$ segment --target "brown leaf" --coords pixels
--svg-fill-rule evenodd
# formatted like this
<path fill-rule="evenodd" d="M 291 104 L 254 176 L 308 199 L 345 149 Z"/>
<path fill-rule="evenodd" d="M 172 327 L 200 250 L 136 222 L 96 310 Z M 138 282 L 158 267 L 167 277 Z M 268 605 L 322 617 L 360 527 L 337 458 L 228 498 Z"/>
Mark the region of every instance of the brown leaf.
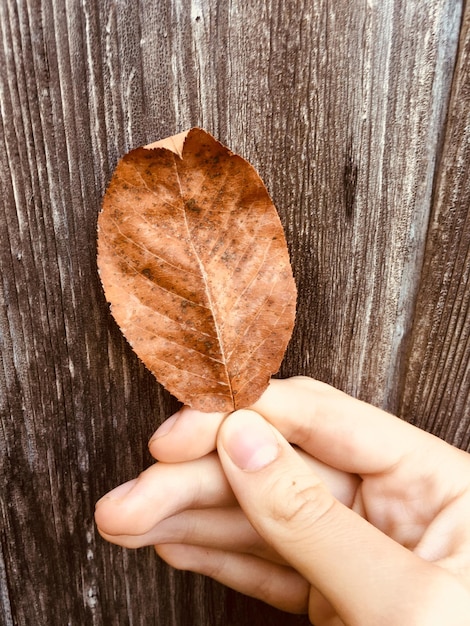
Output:
<path fill-rule="evenodd" d="M 119 162 L 106 194 L 99 219 L 98 262 L 102 282 L 115 319 L 137 354 L 163 385 L 181 401 L 203 411 L 228 411 L 247 406 L 257 400 L 280 365 L 294 325 L 296 291 L 281 223 L 265 187 L 253 167 L 239 156 L 233 154 L 205 131 L 195 128 L 190 131 L 150 146 L 131 151 Z"/>

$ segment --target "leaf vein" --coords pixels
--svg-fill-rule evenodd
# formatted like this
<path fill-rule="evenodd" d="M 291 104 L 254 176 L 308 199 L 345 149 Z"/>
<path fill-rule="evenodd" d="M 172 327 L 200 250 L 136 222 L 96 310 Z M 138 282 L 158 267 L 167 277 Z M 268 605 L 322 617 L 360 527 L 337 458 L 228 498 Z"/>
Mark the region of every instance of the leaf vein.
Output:
<path fill-rule="evenodd" d="M 271 284 L 271 289 L 269 293 L 265 297 L 258 310 L 255 315 L 250 318 L 248 323 L 243 330 L 243 332 L 238 333 L 238 339 L 232 347 L 230 353 L 227 358 L 228 363 L 230 361 L 233 354 L 236 350 L 241 342 L 242 342 L 248 331 L 255 323 L 259 317 L 264 308 L 266 302 L 272 294 L 275 288 L 279 281 L 279 280 Z M 285 308 L 290 301 L 283 307 L 282 312 L 284 312 Z M 281 319 L 279 314 L 277 320 Z"/>
<path fill-rule="evenodd" d="M 176 265 L 170 261 L 152 251 L 142 244 L 138 243 L 131 237 L 130 237 L 123 232 L 119 225 L 115 220 L 111 218 L 110 220 L 114 225 L 117 230 L 125 239 L 138 248 L 145 252 L 146 252 L 156 259 L 157 259 L 170 266 L 178 270 L 185 272 L 194 276 L 201 277 L 196 273 L 190 271 L 183 267 Z"/>
<path fill-rule="evenodd" d="M 180 348 L 183 348 L 190 351 L 200 355 L 207 359 L 220 364 L 225 365 L 222 361 L 211 356 L 203 352 L 185 344 L 186 343 L 176 341 L 160 334 L 160 336 L 163 340 L 168 342 Z M 149 333 L 149 331 L 143 327 L 133 322 L 133 326 L 138 329 L 145 333 Z"/>
<path fill-rule="evenodd" d="M 193 377 L 199 378 L 205 381 L 212 381 L 219 385 L 230 387 L 228 383 L 223 382 L 216 378 L 209 378 L 193 371 L 185 369 L 173 363 L 167 361 L 159 357 L 155 356 L 153 359 L 180 371 L 190 374 L 192 378 Z"/>
<path fill-rule="evenodd" d="M 253 349 L 249 354 L 245 361 L 245 368 L 241 371 L 246 371 L 251 359 L 256 352 L 258 352 L 263 345 L 269 338 L 274 331 L 274 329 L 282 318 L 284 313 L 286 309 L 289 305 L 292 299 L 291 297 L 283 308 L 276 321 L 276 323 L 273 327 L 273 331 L 260 343 L 255 347 Z M 245 382 L 238 390 L 238 394 L 249 382 L 251 382 L 252 378 L 248 378 Z M 272 371 L 269 372 L 271 375 Z"/>

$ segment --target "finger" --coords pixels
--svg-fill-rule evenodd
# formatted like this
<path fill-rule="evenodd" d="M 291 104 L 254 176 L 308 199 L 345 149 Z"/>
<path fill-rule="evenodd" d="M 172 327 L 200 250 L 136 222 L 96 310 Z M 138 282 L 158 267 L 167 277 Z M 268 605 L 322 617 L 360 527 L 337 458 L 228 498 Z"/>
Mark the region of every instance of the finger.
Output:
<path fill-rule="evenodd" d="M 470 591 L 470 490 L 453 500 L 441 511 L 435 517 L 428 526 L 414 549 L 414 553 L 429 561 L 438 562 L 440 566 L 458 575 Z"/>
<path fill-rule="evenodd" d="M 154 458 L 164 462 L 178 462 L 200 458 L 216 449 L 216 437 L 218 429 L 226 414 L 222 413 L 204 413 L 186 406 L 167 419 L 150 438 L 149 447 L 150 452 Z"/>
<path fill-rule="evenodd" d="M 130 548 L 135 548 L 162 543 L 185 543 L 249 553 L 278 562 L 284 562 L 254 530 L 244 514 L 235 504 L 233 493 L 227 482 L 221 479 L 221 463 L 213 463 L 213 457 L 210 462 L 190 462 L 189 470 L 185 464 L 156 464 L 141 474 L 139 478 L 124 483 L 102 498 L 97 504 L 96 520 L 102 537 L 112 543 Z M 308 466 L 319 475 L 336 498 L 348 506 L 352 504 L 359 480 L 357 476 L 344 474 L 317 461 L 301 450 L 295 450 Z M 218 503 L 213 498 L 214 490 L 218 490 Z M 179 510 L 183 512 L 167 516 L 168 512 Z M 183 511 L 184 506 L 189 503 L 192 509 Z M 219 508 L 227 502 L 231 503 L 228 508 Z M 217 508 L 200 509 L 196 508 L 209 506 Z M 185 490 L 189 490 L 189 494 L 184 495 Z M 156 524 L 151 526 L 156 518 Z"/>
<path fill-rule="evenodd" d="M 313 587 L 311 587 L 309 597 L 309 607 L 308 611 L 311 621 L 317 626 L 346 626 L 342 619 L 338 615 L 336 610 L 326 598 L 317 590 Z"/>
<path fill-rule="evenodd" d="M 268 562 L 254 556 L 204 548 L 196 546 L 166 544 L 160 545 L 155 548 L 160 557 L 174 568 L 191 571 L 208 576 L 237 591 L 261 600 L 279 609 L 293 613 L 307 613 L 309 585 L 299 574 L 289 567 Z"/>
<path fill-rule="evenodd" d="M 190 508 L 199 508 L 232 506 L 236 504 L 232 491 L 222 471 L 217 455 L 214 453 L 197 460 L 179 464 L 156 463 L 145 471 L 136 479 L 118 487 L 99 500 L 96 505 L 95 518 L 99 530 L 104 536 L 129 535 L 143 535 L 164 519 L 169 516 Z"/>
<path fill-rule="evenodd" d="M 306 377 L 296 377 L 285 380 L 271 380 L 269 387 L 252 408 L 262 415 L 281 432 L 288 441 L 296 444 L 325 463 L 347 472 L 362 474 L 389 471 L 404 457 L 419 450 L 424 460 L 430 458 L 434 464 L 437 456 L 450 455 L 455 460 L 455 449 L 437 438 L 373 406 L 353 398 L 330 386 Z"/>
<path fill-rule="evenodd" d="M 104 538 L 113 543 L 132 549 L 159 544 L 177 544 L 194 545 L 221 550 L 250 554 L 272 562 L 286 564 L 284 560 L 262 539 L 252 526 L 241 509 L 236 506 L 226 508 L 215 508 L 200 510 L 188 510 L 165 519 L 146 533 L 139 535 L 104 535 Z"/>
<path fill-rule="evenodd" d="M 219 456 L 227 476 L 242 508 L 258 533 L 328 600 L 346 623 L 380 623 L 381 617 L 389 611 L 396 611 L 397 604 L 408 598 L 416 602 L 416 592 L 419 600 L 419 585 L 410 591 L 409 580 L 429 580 L 429 568 L 436 567 L 423 561 L 379 531 L 358 515 L 337 501 L 319 479 L 293 451 L 284 438 L 255 412 L 246 410 L 236 412 L 227 418 L 220 429 L 218 441 Z M 361 612 L 366 605 L 371 619 L 361 622 Z"/>
<path fill-rule="evenodd" d="M 236 502 L 231 488 L 225 477 L 216 454 L 210 454 L 203 458 L 183 463 L 157 463 L 141 473 L 139 477 L 117 487 L 98 501 L 96 505 L 95 519 L 102 536 L 110 542 L 133 547 L 158 543 L 156 537 L 146 544 L 148 533 L 157 532 L 156 527 L 166 518 L 188 509 L 234 506 Z M 348 506 L 352 504 L 359 480 L 357 476 L 343 473 L 314 459 L 301 450 L 297 451 L 307 465 L 317 472 L 336 498 Z M 175 538 L 174 542 L 179 543 L 183 540 Z"/>

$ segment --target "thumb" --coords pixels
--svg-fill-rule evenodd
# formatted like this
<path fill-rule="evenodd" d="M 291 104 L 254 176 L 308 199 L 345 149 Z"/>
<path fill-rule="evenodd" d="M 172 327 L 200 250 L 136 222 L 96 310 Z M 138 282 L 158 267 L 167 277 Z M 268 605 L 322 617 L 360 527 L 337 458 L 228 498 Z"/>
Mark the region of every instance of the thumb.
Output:
<path fill-rule="evenodd" d="M 249 520 L 263 538 L 319 591 L 335 608 L 341 618 L 347 623 L 380 624 L 385 610 L 389 618 L 398 611 L 406 598 L 413 602 L 423 600 L 415 586 L 410 598 L 410 576 L 423 574 L 423 568 L 434 567 L 424 562 L 335 499 L 325 486 L 281 435 L 257 413 L 251 410 L 240 410 L 230 415 L 221 426 L 218 437 L 218 451 L 225 473 L 240 504 Z"/>

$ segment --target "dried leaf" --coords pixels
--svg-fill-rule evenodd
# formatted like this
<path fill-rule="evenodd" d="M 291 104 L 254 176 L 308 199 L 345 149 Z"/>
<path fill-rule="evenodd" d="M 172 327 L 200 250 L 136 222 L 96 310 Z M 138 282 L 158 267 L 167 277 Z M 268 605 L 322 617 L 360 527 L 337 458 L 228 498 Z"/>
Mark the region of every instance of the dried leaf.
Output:
<path fill-rule="evenodd" d="M 251 405 L 266 388 L 271 375 L 278 370 L 294 325 L 296 291 L 281 223 L 265 187 L 253 167 L 239 156 L 233 154 L 205 131 L 196 128 L 164 141 L 131 151 L 119 162 L 106 194 L 99 219 L 98 262 L 102 282 L 115 319 L 137 354 L 162 384 L 182 402 L 204 411 L 228 411 Z"/>

